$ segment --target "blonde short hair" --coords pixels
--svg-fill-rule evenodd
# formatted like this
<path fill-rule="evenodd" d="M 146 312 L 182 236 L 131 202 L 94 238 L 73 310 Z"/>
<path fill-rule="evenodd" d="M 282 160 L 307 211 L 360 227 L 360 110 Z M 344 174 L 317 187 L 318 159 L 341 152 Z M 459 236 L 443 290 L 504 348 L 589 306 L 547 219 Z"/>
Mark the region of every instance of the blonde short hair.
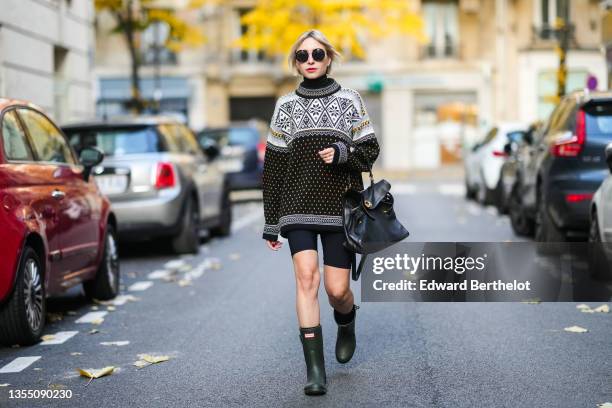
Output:
<path fill-rule="evenodd" d="M 333 62 L 342 58 L 341 54 L 336 50 L 323 33 L 315 29 L 311 29 L 301 34 L 291 48 L 289 52 L 288 59 L 289 66 L 292 71 L 297 74 L 299 71 L 296 64 L 295 53 L 306 38 L 312 38 L 324 45 L 326 53 L 331 59 L 331 61 L 326 72 L 327 73 L 331 73 Z"/>

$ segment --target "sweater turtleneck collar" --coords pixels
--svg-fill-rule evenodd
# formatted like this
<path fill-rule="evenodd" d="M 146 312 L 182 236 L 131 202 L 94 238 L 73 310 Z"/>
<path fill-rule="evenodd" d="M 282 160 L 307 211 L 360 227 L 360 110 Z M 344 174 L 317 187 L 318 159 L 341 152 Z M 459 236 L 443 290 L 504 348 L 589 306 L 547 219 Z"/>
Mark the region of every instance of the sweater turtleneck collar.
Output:
<path fill-rule="evenodd" d="M 332 78 L 328 77 L 325 73 L 323 75 L 313 79 L 304 77 L 302 82 L 299 85 L 296 91 L 297 95 L 307 98 L 316 98 L 331 95 L 340 89 L 340 85 Z"/>

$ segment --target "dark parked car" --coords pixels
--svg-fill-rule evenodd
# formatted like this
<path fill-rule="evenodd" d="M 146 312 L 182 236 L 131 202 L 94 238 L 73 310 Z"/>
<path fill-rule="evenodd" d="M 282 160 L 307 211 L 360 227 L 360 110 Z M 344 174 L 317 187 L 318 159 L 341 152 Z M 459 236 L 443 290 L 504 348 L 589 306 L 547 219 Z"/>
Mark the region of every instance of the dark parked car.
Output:
<path fill-rule="evenodd" d="M 254 126 L 246 124 L 236 124 L 229 127 L 219 128 L 207 128 L 198 133 L 198 139 L 201 146 L 206 149 L 211 143 L 217 143 L 221 151 L 219 161 L 222 168 L 227 174 L 231 190 L 262 189 L 263 160 L 265 151 L 265 142 L 262 138 L 260 131 Z"/>
<path fill-rule="evenodd" d="M 45 322 L 47 297 L 61 293 L 73 286 L 82 283 L 87 297 L 104 300 L 114 298 L 119 290 L 119 263 L 115 240 L 117 224 L 108 199 L 102 195 L 90 174 L 93 167 L 102 161 L 102 153 L 95 149 L 83 149 L 79 160 L 62 132 L 40 109 L 29 103 L 15 100 L 0 99 L 0 204 L 0 238 L 0 343 L 7 345 L 17 344 L 28 345 L 39 341 Z"/>
<path fill-rule="evenodd" d="M 606 176 L 607 172 L 604 150 L 605 146 L 612 141 L 612 93 L 606 92 L 589 93 L 578 91 L 565 96 L 539 131 L 525 140 L 529 146 L 521 153 L 520 178 L 517 190 L 518 198 L 511 201 L 511 206 L 518 205 L 527 223 L 534 223 L 536 241 L 547 242 L 556 242 L 570 240 L 583 240 L 588 237 L 589 225 L 589 206 L 593 195 Z"/>
<path fill-rule="evenodd" d="M 225 236 L 230 234 L 231 210 L 228 185 L 214 157 L 216 150 L 212 147 L 208 150 L 209 156 L 205 155 L 200 148 L 193 133 L 184 125 L 171 118 L 161 117 L 130 117 L 93 121 L 62 126 L 71 143 L 77 150 L 94 145 L 105 153 L 105 160 L 94 169 L 98 184 L 111 201 L 119 224 L 118 234 L 121 241 L 138 241 L 154 238 L 168 239 L 175 251 L 181 253 L 197 252 L 199 245 L 199 233 L 202 228 L 209 229 L 213 235 Z"/>
<path fill-rule="evenodd" d="M 525 132 L 521 131 L 517 131 L 509 133 L 507 143 L 503 146 L 504 160 L 500 172 L 500 187 L 498 196 L 495 203 L 500 214 L 507 214 L 509 210 L 509 200 L 513 188 L 516 183 L 519 165 L 519 153 L 521 148 L 524 144 L 523 138 L 525 134 L 534 130 L 533 124 Z"/>

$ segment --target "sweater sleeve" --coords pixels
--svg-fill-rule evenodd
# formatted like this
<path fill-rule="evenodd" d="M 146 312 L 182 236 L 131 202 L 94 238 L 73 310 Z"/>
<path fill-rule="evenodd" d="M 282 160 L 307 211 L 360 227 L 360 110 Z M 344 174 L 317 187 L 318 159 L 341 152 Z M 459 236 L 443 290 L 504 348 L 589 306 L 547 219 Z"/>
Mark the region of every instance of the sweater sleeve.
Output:
<path fill-rule="evenodd" d="M 268 131 L 264 159 L 262 181 L 264 215 L 265 221 L 262 239 L 273 241 L 278 240 L 279 228 L 279 220 L 280 200 L 283 193 L 283 184 L 285 175 L 285 171 L 289 154 L 286 142 L 286 137 L 289 131 L 289 116 L 281 109 L 280 100 L 277 101 Z"/>
<path fill-rule="evenodd" d="M 352 134 L 353 146 L 344 141 L 340 141 L 333 143 L 327 147 L 334 147 L 334 155 L 332 164 L 348 166 L 352 170 L 360 172 L 368 171 L 368 164 L 372 167 L 379 154 L 380 148 L 371 122 L 361 95 L 354 90 L 355 96 L 352 114 Z"/>

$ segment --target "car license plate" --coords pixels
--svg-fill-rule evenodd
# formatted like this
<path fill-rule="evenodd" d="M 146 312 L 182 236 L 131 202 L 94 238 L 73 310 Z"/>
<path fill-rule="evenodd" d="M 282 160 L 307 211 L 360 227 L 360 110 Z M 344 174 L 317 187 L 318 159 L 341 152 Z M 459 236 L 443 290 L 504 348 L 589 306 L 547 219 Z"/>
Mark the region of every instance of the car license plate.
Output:
<path fill-rule="evenodd" d="M 123 175 L 101 175 L 99 176 L 95 176 L 95 180 L 99 188 L 103 194 L 107 195 L 123 193 L 127 188 L 128 181 L 127 176 Z"/>
<path fill-rule="evenodd" d="M 225 160 L 220 163 L 220 165 L 221 169 L 226 172 L 237 172 L 242 171 L 243 167 L 243 162 L 240 160 Z"/>

